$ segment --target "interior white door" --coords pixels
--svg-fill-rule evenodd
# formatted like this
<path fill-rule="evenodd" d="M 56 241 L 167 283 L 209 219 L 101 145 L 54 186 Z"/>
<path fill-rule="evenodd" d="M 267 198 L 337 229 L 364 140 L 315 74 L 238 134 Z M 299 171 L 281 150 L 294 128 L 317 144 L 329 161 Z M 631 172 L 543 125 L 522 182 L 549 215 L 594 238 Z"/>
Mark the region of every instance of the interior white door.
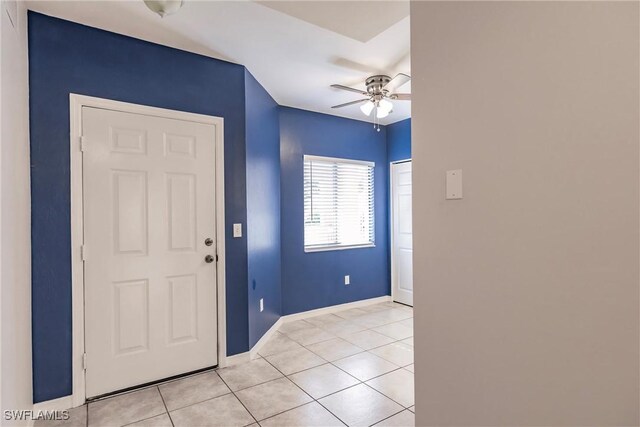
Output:
<path fill-rule="evenodd" d="M 94 108 L 82 107 L 83 155 L 83 180 L 85 299 L 86 394 L 88 398 L 207 367 L 217 365 L 217 338 L 215 202 L 215 125 Z M 205 244 L 206 239 L 212 239 L 211 247 Z M 204 261 L 209 254 L 214 260 Z"/>
<path fill-rule="evenodd" d="M 391 192 L 392 200 L 392 294 L 394 301 L 413 306 L 413 300 L 412 233 L 412 166 L 411 161 L 399 163 L 394 163 L 391 168 L 392 178 Z"/>

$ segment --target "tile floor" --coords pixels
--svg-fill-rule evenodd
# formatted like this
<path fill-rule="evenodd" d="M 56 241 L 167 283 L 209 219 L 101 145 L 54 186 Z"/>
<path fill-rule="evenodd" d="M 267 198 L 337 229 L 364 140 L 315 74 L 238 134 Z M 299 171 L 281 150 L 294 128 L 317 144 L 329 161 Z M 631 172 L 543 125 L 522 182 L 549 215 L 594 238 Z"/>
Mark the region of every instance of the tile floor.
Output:
<path fill-rule="evenodd" d="M 36 422 L 36 426 L 92 427 L 97 426 L 201 427 L 208 426 L 393 426 L 397 427 L 414 426 L 413 313 L 412 308 L 394 303 L 382 303 L 285 323 L 261 349 L 259 358 L 246 363 L 215 370 L 94 402 L 70 411 L 70 419 L 64 422 Z"/>

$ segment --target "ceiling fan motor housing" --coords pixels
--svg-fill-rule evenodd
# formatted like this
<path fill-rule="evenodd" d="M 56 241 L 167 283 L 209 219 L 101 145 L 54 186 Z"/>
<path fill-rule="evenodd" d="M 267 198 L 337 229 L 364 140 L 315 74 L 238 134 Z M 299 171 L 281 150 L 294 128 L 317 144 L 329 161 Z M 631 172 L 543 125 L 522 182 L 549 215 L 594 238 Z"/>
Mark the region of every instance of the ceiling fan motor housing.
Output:
<path fill-rule="evenodd" d="M 391 81 L 391 77 L 384 75 L 375 75 L 367 78 L 365 82 L 366 87 L 369 94 L 373 96 L 380 95 L 386 95 L 387 90 L 383 89 L 384 86 Z"/>

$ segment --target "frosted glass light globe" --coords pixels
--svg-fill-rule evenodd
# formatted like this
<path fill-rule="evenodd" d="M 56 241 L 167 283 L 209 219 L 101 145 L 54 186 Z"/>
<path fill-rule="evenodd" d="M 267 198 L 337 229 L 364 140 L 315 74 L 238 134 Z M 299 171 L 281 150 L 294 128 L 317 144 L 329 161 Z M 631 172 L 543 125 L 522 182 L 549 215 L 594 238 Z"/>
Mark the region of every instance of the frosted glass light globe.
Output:
<path fill-rule="evenodd" d="M 152 11 L 157 14 L 161 17 L 172 14 L 176 12 L 181 8 L 183 4 L 183 0 L 144 0 L 145 5 Z"/>
<path fill-rule="evenodd" d="M 367 116 L 371 116 L 370 115 L 375 105 L 372 101 L 368 101 L 360 107 L 361 111 Z"/>

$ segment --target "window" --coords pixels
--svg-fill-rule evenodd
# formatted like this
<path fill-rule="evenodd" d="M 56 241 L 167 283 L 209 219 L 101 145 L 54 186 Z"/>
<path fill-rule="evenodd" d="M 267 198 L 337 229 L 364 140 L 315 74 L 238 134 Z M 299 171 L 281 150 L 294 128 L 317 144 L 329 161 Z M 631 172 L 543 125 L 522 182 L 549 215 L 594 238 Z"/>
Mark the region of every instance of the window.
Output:
<path fill-rule="evenodd" d="M 304 156 L 304 244 L 306 252 L 357 247 L 374 246 L 374 163 L 361 161 L 313 156 Z"/>

